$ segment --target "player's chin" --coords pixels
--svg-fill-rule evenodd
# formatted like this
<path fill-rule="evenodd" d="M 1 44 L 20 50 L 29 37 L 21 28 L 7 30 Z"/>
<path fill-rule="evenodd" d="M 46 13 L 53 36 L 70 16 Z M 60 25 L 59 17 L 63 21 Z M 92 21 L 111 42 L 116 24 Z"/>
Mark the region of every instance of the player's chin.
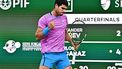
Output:
<path fill-rule="evenodd" d="M 61 13 L 59 15 L 61 16 L 65 13 Z"/>

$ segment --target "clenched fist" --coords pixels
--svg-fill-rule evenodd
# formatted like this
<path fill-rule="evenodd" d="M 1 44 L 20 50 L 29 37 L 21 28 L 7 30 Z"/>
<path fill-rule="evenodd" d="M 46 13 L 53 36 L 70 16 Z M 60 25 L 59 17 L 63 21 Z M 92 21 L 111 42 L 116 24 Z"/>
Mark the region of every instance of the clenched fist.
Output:
<path fill-rule="evenodd" d="M 49 26 L 48 24 L 49 29 L 53 29 L 55 27 L 55 23 L 53 19 L 49 24 Z"/>

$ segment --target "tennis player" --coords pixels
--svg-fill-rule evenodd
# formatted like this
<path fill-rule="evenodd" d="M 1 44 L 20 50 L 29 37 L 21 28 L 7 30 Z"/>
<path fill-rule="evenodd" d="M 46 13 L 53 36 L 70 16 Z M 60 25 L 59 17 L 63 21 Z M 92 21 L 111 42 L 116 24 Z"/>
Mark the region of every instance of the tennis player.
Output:
<path fill-rule="evenodd" d="M 64 15 L 64 13 L 67 8 L 68 4 L 67 0 L 56 0 L 55 3 L 54 9 L 50 12 L 44 15 L 40 18 L 38 22 L 38 26 L 37 30 L 35 34 L 37 39 L 40 40 L 41 45 L 42 49 L 41 48 L 42 58 L 39 68 L 40 69 L 50 69 L 54 67 L 52 66 L 56 66 L 57 69 L 72 69 L 71 65 L 66 52 L 64 48 L 65 47 L 65 43 L 64 41 L 66 40 L 70 42 L 75 49 L 79 48 L 78 47 L 72 40 L 68 34 L 66 28 L 67 28 L 67 24 L 68 24 L 66 15 Z"/>

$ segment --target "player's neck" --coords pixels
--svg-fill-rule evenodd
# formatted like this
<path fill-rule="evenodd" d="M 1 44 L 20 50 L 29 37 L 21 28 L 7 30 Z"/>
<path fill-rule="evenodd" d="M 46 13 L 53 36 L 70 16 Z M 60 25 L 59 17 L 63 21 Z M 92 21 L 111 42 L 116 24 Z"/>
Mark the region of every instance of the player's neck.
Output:
<path fill-rule="evenodd" d="M 57 17 L 58 15 L 54 9 L 51 13 L 52 15 Z"/>

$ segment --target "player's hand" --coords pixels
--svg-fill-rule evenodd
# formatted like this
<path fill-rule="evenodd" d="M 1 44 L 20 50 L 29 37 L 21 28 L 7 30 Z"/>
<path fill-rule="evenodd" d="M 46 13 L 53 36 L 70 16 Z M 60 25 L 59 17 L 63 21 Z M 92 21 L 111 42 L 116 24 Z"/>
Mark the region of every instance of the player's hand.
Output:
<path fill-rule="evenodd" d="M 48 24 L 49 29 L 53 29 L 55 27 L 55 23 L 53 19 L 49 24 L 49 26 Z"/>
<path fill-rule="evenodd" d="M 79 48 L 80 44 L 75 42 L 74 41 L 73 48 L 74 46 L 74 51 L 75 51 Z"/>

